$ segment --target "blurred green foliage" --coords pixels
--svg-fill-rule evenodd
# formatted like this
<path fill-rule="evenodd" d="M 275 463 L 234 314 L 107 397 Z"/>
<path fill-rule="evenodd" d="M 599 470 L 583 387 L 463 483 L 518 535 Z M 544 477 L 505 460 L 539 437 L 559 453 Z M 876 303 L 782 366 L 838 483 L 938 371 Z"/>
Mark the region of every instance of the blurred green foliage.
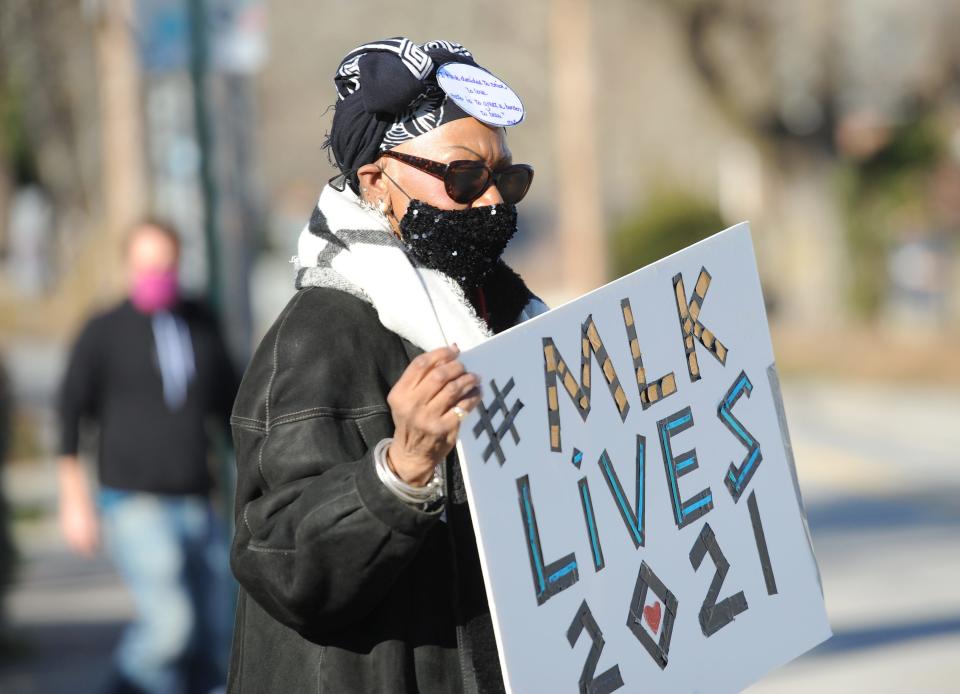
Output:
<path fill-rule="evenodd" d="M 18 412 L 11 416 L 8 430 L 7 455 L 9 460 L 35 460 L 43 458 L 47 453 L 40 439 L 39 433 L 40 427 L 35 418 L 26 413 Z"/>
<path fill-rule="evenodd" d="M 856 314 L 866 319 L 875 318 L 883 307 L 889 283 L 887 267 L 889 252 L 898 235 L 911 225 L 927 223 L 927 196 L 932 170 L 941 157 L 945 146 L 941 133 L 933 119 L 927 117 L 901 124 L 892 131 L 886 144 L 871 156 L 863 160 L 846 162 L 842 167 L 839 187 L 845 218 L 847 248 L 851 260 L 850 271 L 849 300 Z"/>
<path fill-rule="evenodd" d="M 9 167 L 18 182 L 35 180 L 36 176 L 34 169 L 25 127 L 25 115 L 23 111 L 23 100 L 19 88 L 0 73 L 0 165 Z"/>
<path fill-rule="evenodd" d="M 663 189 L 652 193 L 643 207 L 625 219 L 615 228 L 611 237 L 611 271 L 615 277 L 619 277 L 682 249 L 723 229 L 725 224 L 716 205 L 690 192 L 680 189 Z"/>

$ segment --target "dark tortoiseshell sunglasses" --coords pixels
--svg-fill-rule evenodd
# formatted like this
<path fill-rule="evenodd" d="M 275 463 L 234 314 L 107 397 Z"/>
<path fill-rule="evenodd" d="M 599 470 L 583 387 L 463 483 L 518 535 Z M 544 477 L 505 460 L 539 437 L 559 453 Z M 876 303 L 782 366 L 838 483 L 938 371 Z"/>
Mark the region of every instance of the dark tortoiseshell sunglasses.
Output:
<path fill-rule="evenodd" d="M 448 195 L 454 201 L 463 204 L 469 204 L 481 196 L 491 184 L 496 186 L 504 202 L 514 204 L 520 201 L 528 193 L 535 172 L 531 166 L 523 164 L 514 164 L 493 170 L 482 161 L 474 160 L 458 160 L 445 164 L 431 160 L 387 150 L 381 156 L 392 158 L 415 168 L 443 181 Z"/>

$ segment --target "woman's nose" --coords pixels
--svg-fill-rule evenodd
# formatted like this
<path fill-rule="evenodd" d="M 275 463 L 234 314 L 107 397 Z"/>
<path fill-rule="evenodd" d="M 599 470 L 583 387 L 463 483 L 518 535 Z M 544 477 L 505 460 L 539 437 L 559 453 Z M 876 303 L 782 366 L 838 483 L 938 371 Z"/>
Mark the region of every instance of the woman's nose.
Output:
<path fill-rule="evenodd" d="M 503 199 L 495 184 L 491 183 L 491 184 L 483 193 L 483 194 L 471 203 L 471 207 L 490 206 L 503 203 Z"/>

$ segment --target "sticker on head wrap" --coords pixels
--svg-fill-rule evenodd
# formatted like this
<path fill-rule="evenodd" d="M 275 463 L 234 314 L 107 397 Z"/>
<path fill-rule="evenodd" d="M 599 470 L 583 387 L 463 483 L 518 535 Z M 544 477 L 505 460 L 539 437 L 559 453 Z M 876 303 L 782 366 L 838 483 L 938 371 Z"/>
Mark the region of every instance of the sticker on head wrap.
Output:
<path fill-rule="evenodd" d="M 476 119 L 493 126 L 512 126 L 521 122 L 524 116 L 524 109 L 521 101 L 514 91 L 501 80 L 482 68 L 465 63 L 449 62 L 439 67 L 436 74 L 438 84 L 460 109 Z"/>

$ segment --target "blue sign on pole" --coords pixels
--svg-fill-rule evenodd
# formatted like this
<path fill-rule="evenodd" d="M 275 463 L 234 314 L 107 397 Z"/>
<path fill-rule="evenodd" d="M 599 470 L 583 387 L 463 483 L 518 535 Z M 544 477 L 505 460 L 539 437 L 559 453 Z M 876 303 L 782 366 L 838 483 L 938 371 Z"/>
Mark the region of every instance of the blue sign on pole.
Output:
<path fill-rule="evenodd" d="M 266 12 L 263 0 L 206 0 L 205 5 L 211 69 L 232 74 L 250 74 L 256 72 L 264 62 L 266 54 Z M 190 28 L 188 4 L 185 0 L 137 0 L 137 35 L 143 69 L 149 73 L 161 73 L 188 69 L 190 58 Z"/>
<path fill-rule="evenodd" d="M 187 6 L 183 0 L 137 0 L 137 37 L 143 69 L 149 73 L 169 72 L 186 69 L 189 64 L 190 52 L 190 30 Z"/>

